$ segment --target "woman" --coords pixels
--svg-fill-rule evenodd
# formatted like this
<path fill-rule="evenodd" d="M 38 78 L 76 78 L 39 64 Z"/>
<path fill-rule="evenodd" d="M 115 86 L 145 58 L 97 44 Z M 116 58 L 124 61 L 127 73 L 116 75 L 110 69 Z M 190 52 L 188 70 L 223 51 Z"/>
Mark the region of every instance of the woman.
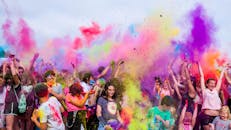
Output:
<path fill-rule="evenodd" d="M 18 113 L 18 95 L 21 89 L 20 81 L 18 75 L 17 76 L 17 71 L 14 64 L 13 59 L 8 63 L 4 63 L 3 66 L 3 72 L 5 83 L 6 89 L 7 87 L 5 102 L 4 114 L 6 115 L 6 126 L 7 130 L 18 130 L 19 128 L 18 121 L 16 117 Z"/>
<path fill-rule="evenodd" d="M 219 115 L 219 111 L 221 108 L 222 104 L 221 100 L 219 96 L 220 88 L 221 90 L 222 79 L 225 71 L 227 67 L 225 66 L 222 70 L 219 78 L 217 82 L 216 81 L 215 79 L 209 78 L 205 83 L 204 74 L 202 68 L 200 64 L 201 63 L 198 63 L 198 67 L 200 74 L 200 80 L 202 92 L 203 102 L 202 107 L 202 111 L 199 115 L 199 119 L 201 120 L 201 124 L 204 129 L 205 130 L 209 130 L 210 128 L 209 123 L 212 123 L 215 117 Z"/>
<path fill-rule="evenodd" d="M 118 105 L 116 101 L 116 95 L 117 97 L 116 90 L 116 86 L 112 83 L 114 82 L 110 81 L 106 83 L 105 87 L 105 91 L 103 95 L 98 99 L 97 106 L 96 114 L 99 121 L 99 125 L 98 130 L 110 129 L 111 128 L 117 129 L 121 126 L 122 122 L 118 108 Z"/>
<path fill-rule="evenodd" d="M 66 95 L 66 104 L 68 113 L 67 120 L 67 124 L 68 130 L 79 130 L 81 129 L 81 125 L 83 126 L 85 130 L 86 130 L 86 109 L 85 104 L 90 94 L 93 94 L 93 91 L 90 91 L 85 94 L 86 95 L 82 95 L 83 93 L 83 89 L 79 82 L 72 84 L 70 88 L 70 92 Z"/>
<path fill-rule="evenodd" d="M 21 81 L 22 84 L 20 94 L 18 95 L 19 97 L 19 101 L 22 97 L 20 96 L 25 96 L 26 102 L 26 111 L 21 113 L 19 113 L 18 118 L 20 121 L 20 126 L 22 130 L 30 130 L 34 129 L 34 124 L 31 120 L 30 118 L 32 115 L 33 111 L 37 104 L 36 103 L 35 94 L 34 90 L 35 82 L 33 78 L 33 77 L 29 71 L 25 71 L 23 75 L 22 75 L 23 77 Z"/>

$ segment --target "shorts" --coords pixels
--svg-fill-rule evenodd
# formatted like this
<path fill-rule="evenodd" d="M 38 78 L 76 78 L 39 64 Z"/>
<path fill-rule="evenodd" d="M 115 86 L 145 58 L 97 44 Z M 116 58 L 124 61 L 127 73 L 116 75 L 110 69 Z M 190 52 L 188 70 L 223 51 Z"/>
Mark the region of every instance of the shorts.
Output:
<path fill-rule="evenodd" d="M 5 107 L 4 112 L 5 115 L 17 115 L 19 112 L 18 108 L 18 104 L 14 102 L 10 102 L 12 103 L 5 103 Z"/>
<path fill-rule="evenodd" d="M 199 117 L 201 121 L 201 126 L 208 125 L 210 124 L 208 123 L 212 123 L 216 116 L 211 116 L 207 115 L 203 112 L 202 111 L 199 115 Z"/>

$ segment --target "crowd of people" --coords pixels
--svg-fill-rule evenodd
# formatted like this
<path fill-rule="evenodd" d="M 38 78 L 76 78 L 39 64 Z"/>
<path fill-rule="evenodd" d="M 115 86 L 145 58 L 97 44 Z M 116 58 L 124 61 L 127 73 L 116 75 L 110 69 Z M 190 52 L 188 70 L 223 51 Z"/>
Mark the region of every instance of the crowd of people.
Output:
<path fill-rule="evenodd" d="M 105 67 L 99 66 L 97 76 L 88 71 L 78 71 L 74 65 L 73 73 L 66 70 L 58 71 L 56 69 L 48 70 L 42 74 L 35 71 L 34 65 L 39 55 L 35 54 L 30 63 L 27 69 L 15 55 L 9 54 L 4 58 L 8 59 L 1 63 L 0 72 L 0 130 L 92 130 L 124 130 L 129 129 L 128 124 L 121 116 L 123 107 L 124 97 L 123 92 L 126 85 L 120 77 L 120 66 L 125 65 L 126 61 L 113 62 Z M 151 104 L 145 114 L 145 120 L 148 130 L 205 130 L 227 130 L 231 129 L 231 118 L 230 114 L 231 104 L 231 98 L 225 96 L 224 91 L 228 89 L 229 84 L 231 84 L 231 78 L 228 72 L 230 64 L 223 65 L 218 78 L 209 77 L 205 79 L 203 69 L 199 62 L 192 63 L 188 61 L 183 60 L 178 73 L 172 69 L 173 64 L 170 63 L 167 68 L 169 73 L 166 74 L 165 78 L 155 75 L 153 79 L 152 91 L 151 95 L 142 95 L 145 97 L 147 96 Z M 190 64 L 196 64 L 198 68 L 199 76 L 193 75 L 190 68 Z M 112 73 L 112 65 L 114 69 Z"/>

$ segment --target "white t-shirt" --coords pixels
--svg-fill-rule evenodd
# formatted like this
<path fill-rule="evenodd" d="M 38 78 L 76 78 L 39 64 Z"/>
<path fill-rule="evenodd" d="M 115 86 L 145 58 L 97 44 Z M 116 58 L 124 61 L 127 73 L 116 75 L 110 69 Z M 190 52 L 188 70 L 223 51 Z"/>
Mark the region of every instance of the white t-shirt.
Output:
<path fill-rule="evenodd" d="M 90 91 L 92 88 L 93 87 L 84 82 L 81 82 L 80 84 L 83 88 L 83 90 L 85 93 Z"/>
<path fill-rule="evenodd" d="M 220 110 L 222 105 L 221 100 L 219 96 L 219 92 L 215 89 L 214 88 L 211 92 L 210 90 L 206 88 L 202 93 L 203 99 L 202 109 L 218 110 Z"/>
<path fill-rule="evenodd" d="M 89 92 L 92 88 L 93 87 L 84 82 L 82 82 L 79 84 L 83 87 L 83 91 L 86 93 Z M 85 104 L 85 105 L 89 105 L 89 102 L 88 104 L 89 100 L 87 100 Z"/>
<path fill-rule="evenodd" d="M 65 128 L 62 118 L 60 109 L 61 105 L 58 100 L 54 97 L 50 97 L 47 102 L 42 103 L 39 108 L 38 111 L 39 109 L 39 115 L 41 124 L 42 123 L 47 123 L 48 127 L 48 129 L 46 130 L 65 130 Z"/>

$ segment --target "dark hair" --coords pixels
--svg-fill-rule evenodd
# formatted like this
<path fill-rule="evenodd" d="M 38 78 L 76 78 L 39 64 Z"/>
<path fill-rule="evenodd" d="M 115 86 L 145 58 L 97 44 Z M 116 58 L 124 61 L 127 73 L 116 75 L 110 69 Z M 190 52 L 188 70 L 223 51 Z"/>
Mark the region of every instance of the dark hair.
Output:
<path fill-rule="evenodd" d="M 115 92 L 112 98 L 115 99 L 121 100 L 119 99 L 122 98 L 122 94 L 124 91 L 124 87 L 119 79 L 115 78 L 113 78 L 111 79 L 107 82 L 106 82 L 103 93 L 102 92 L 102 96 L 103 96 L 107 98 L 108 96 L 107 92 L 109 87 L 109 86 L 113 86 L 115 88 Z"/>
<path fill-rule="evenodd" d="M 107 93 L 109 86 L 113 86 L 115 90 L 115 92 L 113 96 L 112 95 L 112 99 L 116 99 L 117 95 L 116 89 L 116 85 L 115 87 L 111 82 L 107 82 L 105 85 L 104 91 L 102 95 L 106 98 L 108 98 L 108 91 Z"/>
<path fill-rule="evenodd" d="M 172 106 L 174 103 L 174 101 L 172 97 L 170 96 L 166 96 L 162 98 L 164 99 L 161 100 L 161 105 Z"/>
<path fill-rule="evenodd" d="M 45 78 L 46 78 L 50 75 L 51 75 L 55 76 L 55 72 L 53 70 L 49 70 L 45 72 L 44 77 Z"/>
<path fill-rule="evenodd" d="M 160 77 L 154 77 L 154 80 L 161 84 L 162 84 L 162 82 Z"/>
<path fill-rule="evenodd" d="M 79 82 L 75 82 L 77 83 L 73 83 L 70 87 L 70 92 L 72 96 L 76 95 L 77 94 L 81 94 L 83 92 L 83 88 L 80 84 Z"/>
<path fill-rule="evenodd" d="M 14 84 L 13 76 L 11 72 L 7 72 L 4 77 L 5 83 L 5 84 L 12 85 Z"/>
<path fill-rule="evenodd" d="M 208 84 L 211 80 L 216 81 L 214 78 L 209 78 L 206 80 L 206 84 Z"/>
<path fill-rule="evenodd" d="M 39 83 L 35 86 L 34 91 L 35 89 L 35 93 L 39 98 L 44 97 L 48 95 L 48 89 L 47 85 L 46 85 L 43 83 Z"/>
<path fill-rule="evenodd" d="M 18 69 L 22 69 L 24 73 L 24 68 L 21 66 L 19 66 Z"/>
<path fill-rule="evenodd" d="M 88 72 L 86 73 L 85 73 L 83 77 L 83 81 L 86 83 L 89 83 L 87 82 L 91 79 L 89 78 L 93 75 L 89 72 Z"/>

